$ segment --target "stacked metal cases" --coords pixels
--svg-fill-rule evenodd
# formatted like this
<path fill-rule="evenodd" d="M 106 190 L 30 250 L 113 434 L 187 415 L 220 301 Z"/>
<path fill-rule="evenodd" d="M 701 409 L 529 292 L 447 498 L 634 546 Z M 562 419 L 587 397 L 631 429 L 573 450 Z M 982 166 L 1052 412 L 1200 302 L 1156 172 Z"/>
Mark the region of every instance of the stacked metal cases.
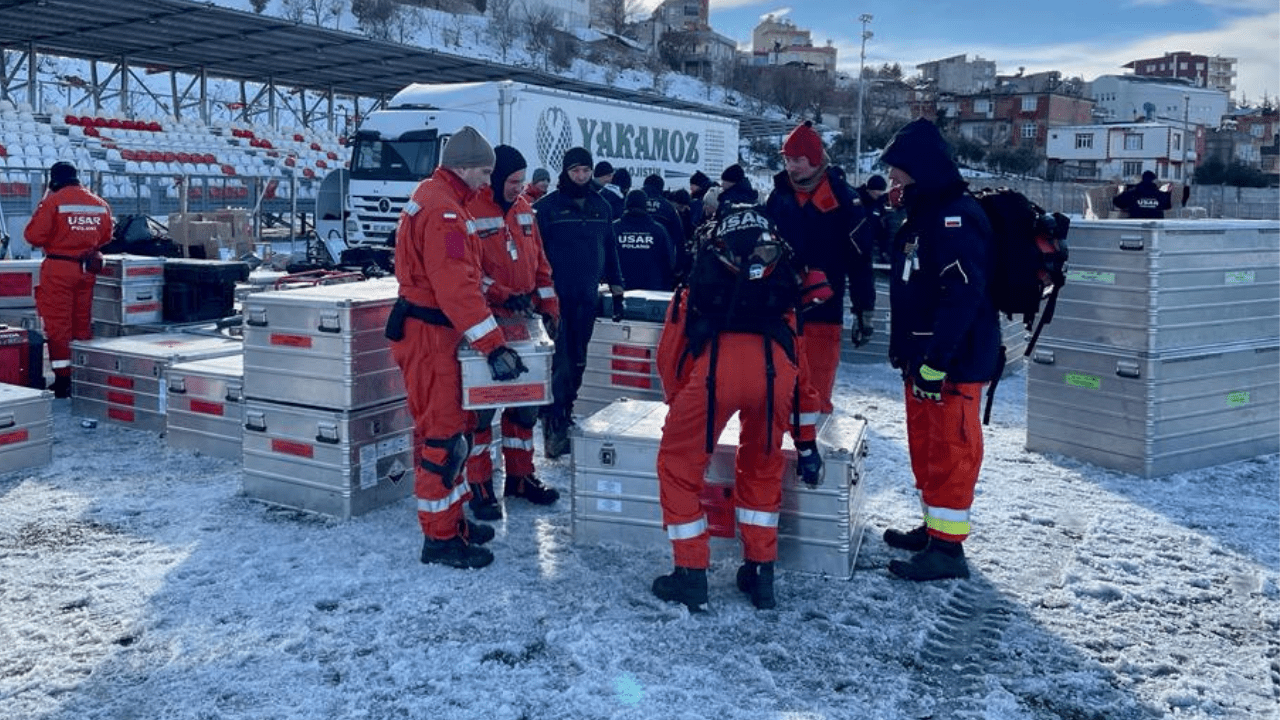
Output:
<path fill-rule="evenodd" d="M 605 318 L 596 320 L 592 337 L 588 345 L 586 365 L 575 406 L 575 411 L 590 415 L 621 398 L 645 400 L 663 400 L 663 395 L 657 364 L 657 349 L 663 327 L 661 322 L 626 320 L 617 323 Z"/>
<path fill-rule="evenodd" d="M 164 274 L 163 316 L 166 322 L 185 323 L 220 319 L 234 314 L 234 295 L 236 283 L 248 279 L 250 269 L 246 262 L 190 259 L 172 259 L 165 262 Z"/>
<path fill-rule="evenodd" d="M 176 364 L 167 372 L 168 403 L 166 440 L 170 447 L 198 451 L 211 456 L 239 460 L 242 456 L 244 394 L 243 389 L 243 353 Z"/>
<path fill-rule="evenodd" d="M 1053 323 L 1045 327 L 1028 370 L 1027 411 L 1027 449 L 1055 452 L 1140 476 L 1152 477 L 1280 451 L 1280 225 L 1273 222 L 1217 220 L 1111 221 L 1074 222 L 1071 231 L 1071 265 Z"/>
<path fill-rule="evenodd" d="M 160 323 L 163 318 L 164 268 L 165 258 L 119 254 L 105 256 L 103 269 L 96 279 L 91 314 L 96 335 L 113 337 L 130 334 L 128 326 Z"/>
<path fill-rule="evenodd" d="M 52 461 L 52 392 L 7 384 L 0 384 L 0 473 L 43 466 Z"/>
<path fill-rule="evenodd" d="M 261 292 L 247 296 L 244 303 L 244 418 L 243 449 L 244 489 L 249 496 L 265 502 L 346 519 L 410 495 L 413 484 L 413 420 L 407 408 L 404 382 L 384 334 L 387 318 L 399 291 L 393 278 Z"/>
<path fill-rule="evenodd" d="M 35 289 L 39 283 L 39 277 L 42 260 L 36 259 L 0 261 L 0 309 L 15 309 L 35 308 Z"/>
<path fill-rule="evenodd" d="M 589 417 L 577 427 L 573 447 L 572 517 L 575 543 L 615 542 L 633 546 L 665 547 L 668 541 L 663 525 L 656 459 L 667 407 L 659 402 L 622 399 Z M 813 489 L 795 481 L 795 453 L 788 437 L 782 447 L 787 459 L 783 482 L 783 502 L 779 522 L 779 568 L 844 578 L 851 576 L 863 533 L 862 505 L 864 498 L 863 460 L 865 453 L 865 421 L 853 417 L 824 417 L 817 438 L 825 465 L 825 484 Z M 707 471 L 707 484 L 702 500 L 713 539 L 736 537 L 732 490 L 739 426 L 735 416 L 721 435 Z M 738 552 L 717 542 L 716 552 Z"/>
<path fill-rule="evenodd" d="M 137 429 L 159 432 L 165 432 L 168 402 L 167 373 L 176 363 L 242 353 L 242 342 L 227 337 L 178 333 L 153 333 L 140 335 L 72 342 L 72 412 L 77 415 L 94 418 Z"/>
<path fill-rule="evenodd" d="M 855 322 L 851 313 L 846 311 L 844 317 L 845 338 L 841 346 L 841 361 L 853 364 L 887 363 L 890 326 L 889 280 L 883 273 L 878 273 L 876 284 L 876 307 L 872 314 L 874 332 L 868 343 L 856 349 L 848 339 Z M 1002 342 L 1006 350 L 1005 377 L 1025 366 L 1025 352 L 1029 334 L 1021 317 L 1013 318 L 1001 316 Z"/>
<path fill-rule="evenodd" d="M 486 356 L 464 342 L 459 347 L 457 353 L 461 369 L 462 407 L 468 410 L 545 405 L 551 402 L 551 363 L 554 352 L 554 344 L 543 328 L 541 320 L 537 318 L 496 318 L 507 345 L 517 352 L 528 371 L 512 381 L 494 381 Z"/>

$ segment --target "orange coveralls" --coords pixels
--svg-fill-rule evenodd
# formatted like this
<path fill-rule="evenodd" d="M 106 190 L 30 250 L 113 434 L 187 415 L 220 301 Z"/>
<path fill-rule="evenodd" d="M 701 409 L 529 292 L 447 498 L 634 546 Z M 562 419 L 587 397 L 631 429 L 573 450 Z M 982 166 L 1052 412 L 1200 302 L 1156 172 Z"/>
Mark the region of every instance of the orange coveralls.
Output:
<path fill-rule="evenodd" d="M 69 185 L 47 195 L 41 200 L 24 232 L 25 239 L 32 247 L 41 249 L 45 256 L 40 272 L 40 282 L 36 289 L 36 300 L 38 312 L 44 323 L 50 361 L 55 377 L 69 377 L 71 370 L 70 341 L 92 339 L 91 312 L 95 275 L 84 270 L 82 258 L 109 243 L 113 230 L 110 205 L 101 198 L 79 185 Z"/>
<path fill-rule="evenodd" d="M 535 311 L 559 319 L 560 312 L 549 263 L 546 258 L 530 201 L 522 193 L 504 214 L 492 194 L 502 190 L 490 188 L 476 193 L 466 206 L 475 221 L 481 247 L 482 286 L 491 311 L 496 317 L 509 317 L 514 314 L 502 304 L 512 296 L 532 294 Z M 503 456 L 506 474 L 516 476 L 528 476 L 534 474 L 533 451 L 533 428 L 536 423 L 538 407 L 505 409 L 501 419 Z M 483 422 L 483 416 L 478 427 L 473 427 L 473 443 L 465 470 L 468 483 L 480 483 L 491 479 L 493 470 L 490 448 L 493 440 L 491 422 Z M 491 413 L 477 413 L 491 419 Z"/>
<path fill-rule="evenodd" d="M 817 392 L 808 384 L 805 354 L 797 342 L 797 366 L 776 341 L 768 342 L 776 375 L 773 382 L 772 417 L 768 415 L 764 335 L 751 333 L 721 332 L 716 365 L 714 435 L 717 439 L 736 410 L 742 427 L 735 461 L 734 516 L 742 538 L 744 559 L 769 563 L 777 558 L 777 525 L 781 504 L 785 458 L 781 449 L 783 434 L 792 429 L 793 398 L 800 387 L 800 424 L 795 441 L 813 440 L 821 402 Z M 698 357 L 686 357 L 678 374 L 678 366 L 687 344 L 684 327 L 687 310 L 686 293 L 678 292 L 671 303 L 679 308 L 675 322 L 669 309 L 658 349 L 658 367 L 668 408 L 656 462 L 663 519 L 672 543 L 675 566 L 706 569 L 710 565 L 709 526 L 701 501 L 710 454 L 706 452 L 708 409 L 707 377 L 710 371 L 710 345 Z M 794 316 L 787 319 L 794 329 Z"/>
<path fill-rule="evenodd" d="M 416 306 L 441 310 L 452 327 L 411 318 L 405 320 L 403 340 L 391 342 L 393 356 L 402 370 L 415 426 L 415 493 L 418 504 L 418 518 L 425 536 L 443 541 L 456 536 L 463 516 L 460 503 L 469 497 L 468 486 L 460 477 L 465 457 L 465 433 L 475 414 L 462 410 L 461 373 L 456 353 L 462 339 L 486 355 L 503 345 L 503 335 L 491 313 L 481 290 L 481 250 L 473 219 L 463 206 L 474 193 L 453 171 L 440 167 L 417 187 L 399 220 L 395 253 L 395 270 L 401 297 Z M 453 457 L 461 445 L 462 457 Z"/>

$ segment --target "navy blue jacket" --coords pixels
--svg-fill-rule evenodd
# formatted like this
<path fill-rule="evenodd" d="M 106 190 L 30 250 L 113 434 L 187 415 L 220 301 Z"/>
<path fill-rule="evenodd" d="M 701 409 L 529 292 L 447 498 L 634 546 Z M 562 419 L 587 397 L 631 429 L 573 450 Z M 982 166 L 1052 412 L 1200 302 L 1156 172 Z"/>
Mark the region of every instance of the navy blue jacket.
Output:
<path fill-rule="evenodd" d="M 818 306 L 804 312 L 803 321 L 843 324 L 843 306 L 847 289 L 852 309 L 869 311 L 874 308 L 875 292 L 870 251 L 855 246 L 855 231 L 863 217 L 863 211 L 841 168 L 833 166 L 827 169 L 827 181 L 836 204 L 825 209 L 818 207 L 820 203 L 815 199 L 800 205 L 785 171 L 774 176 L 774 187 L 766 203 L 766 212 L 774 222 L 780 234 L 795 250 L 797 262 L 807 268 L 820 270 L 825 273 L 833 291 L 833 298 Z"/>
<path fill-rule="evenodd" d="M 902 129 L 882 154 L 881 162 L 904 171 L 916 181 L 904 188 L 903 199 L 908 217 L 894 238 L 890 274 L 891 325 L 889 354 L 891 364 L 907 375 L 923 364 L 945 372 L 952 382 L 987 382 L 996 378 L 1001 339 L 999 318 L 987 287 L 992 276 L 994 244 L 991 226 L 977 201 L 970 196 L 937 128 L 926 120 L 915 120 Z"/>
<path fill-rule="evenodd" d="M 602 280 L 610 285 L 625 285 L 619 264 L 610 206 L 596 191 L 588 189 L 582 198 L 574 198 L 559 189 L 547 194 L 534 205 L 536 219 L 546 255 L 551 266 L 557 295 L 562 303 L 589 303 L 594 306 L 598 301 L 598 285 Z"/>
<path fill-rule="evenodd" d="M 674 286 L 675 246 L 666 230 L 648 215 L 644 208 L 627 210 L 621 219 L 614 221 L 615 234 L 618 242 L 620 263 L 627 290 L 647 290 L 670 291 Z"/>

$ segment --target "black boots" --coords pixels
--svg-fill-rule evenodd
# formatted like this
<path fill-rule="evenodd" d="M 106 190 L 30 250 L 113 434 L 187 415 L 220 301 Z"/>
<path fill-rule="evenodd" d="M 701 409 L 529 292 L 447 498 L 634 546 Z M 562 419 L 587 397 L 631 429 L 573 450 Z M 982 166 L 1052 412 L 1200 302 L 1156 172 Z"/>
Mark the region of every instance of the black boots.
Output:
<path fill-rule="evenodd" d="M 492 552 L 480 546 L 494 538 L 495 530 L 490 526 L 463 519 L 459 525 L 459 534 L 446 540 L 436 540 L 425 537 L 421 555 L 421 562 L 425 564 L 440 564 L 461 569 L 478 569 L 489 565 L 494 559 Z"/>
<path fill-rule="evenodd" d="M 708 600 L 708 589 L 706 569 L 693 569 L 676 566 L 671 574 L 658 577 L 652 583 L 652 593 L 663 601 L 683 603 L 691 612 L 703 611 Z"/>
<path fill-rule="evenodd" d="M 885 543 L 890 547 L 915 553 L 924 550 L 928 542 L 928 536 L 926 526 L 923 524 L 907 532 L 891 529 L 885 531 L 883 537 Z"/>
<path fill-rule="evenodd" d="M 928 538 L 926 546 L 906 561 L 895 560 L 890 562 L 889 571 L 900 578 L 916 581 L 927 581 L 951 579 L 966 579 L 970 575 L 961 543 L 945 541 L 932 536 Z"/>
<path fill-rule="evenodd" d="M 68 375 L 57 375 L 48 389 L 53 391 L 55 399 L 65 399 L 70 397 L 71 393 L 71 377 Z"/>
<path fill-rule="evenodd" d="M 504 487 L 504 497 L 518 497 L 523 498 L 536 505 L 549 505 L 555 503 L 560 495 L 556 489 L 546 485 L 533 475 L 519 476 L 507 475 Z"/>
<path fill-rule="evenodd" d="M 541 418 L 543 428 L 544 446 L 544 456 L 548 459 L 555 459 L 571 452 L 571 443 L 568 433 L 570 424 L 568 419 L 557 415 L 548 414 Z"/>
<path fill-rule="evenodd" d="M 752 603 L 758 609 L 771 609 L 776 607 L 776 602 L 774 594 L 774 562 L 761 563 L 748 560 L 737 571 L 737 586 L 740 591 L 749 595 Z"/>
<path fill-rule="evenodd" d="M 503 514 L 502 508 L 494 494 L 493 483 L 491 479 L 480 483 L 470 483 L 469 487 L 473 497 L 468 502 L 474 516 L 477 520 L 492 521 L 502 520 Z"/>

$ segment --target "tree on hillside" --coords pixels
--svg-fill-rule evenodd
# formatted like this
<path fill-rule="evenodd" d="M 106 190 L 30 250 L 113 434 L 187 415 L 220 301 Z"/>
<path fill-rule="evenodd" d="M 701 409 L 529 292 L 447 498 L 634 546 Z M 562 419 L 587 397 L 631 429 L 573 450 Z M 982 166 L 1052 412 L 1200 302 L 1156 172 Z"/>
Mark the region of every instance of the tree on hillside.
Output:
<path fill-rule="evenodd" d="M 639 0 L 598 0 L 592 3 L 596 8 L 595 15 L 595 20 L 600 23 L 602 29 L 616 35 L 624 35 L 631 22 L 631 18 L 639 17 L 645 10 L 645 5 Z"/>
<path fill-rule="evenodd" d="M 343 11 L 346 5 L 345 0 L 281 0 L 281 8 L 282 16 L 295 22 L 308 24 L 337 29 Z"/>
<path fill-rule="evenodd" d="M 255 13 L 261 14 L 264 12 L 269 3 L 269 0 L 250 0 L 251 6 Z"/>
<path fill-rule="evenodd" d="M 361 31 L 372 38 L 404 43 L 414 38 L 423 25 L 423 18 L 420 9 L 406 6 L 393 0 L 352 0 L 351 11 L 356 18 Z"/>

